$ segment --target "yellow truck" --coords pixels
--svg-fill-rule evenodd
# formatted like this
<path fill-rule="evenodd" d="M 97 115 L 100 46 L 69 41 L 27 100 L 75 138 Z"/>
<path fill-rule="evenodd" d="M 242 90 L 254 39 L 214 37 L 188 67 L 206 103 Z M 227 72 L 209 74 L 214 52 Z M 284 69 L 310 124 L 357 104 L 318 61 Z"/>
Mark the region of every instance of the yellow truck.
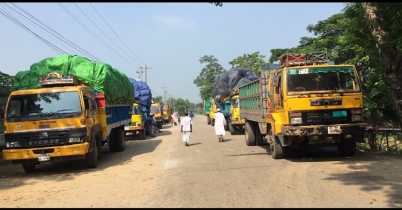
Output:
<path fill-rule="evenodd" d="M 149 115 L 145 114 L 144 113 L 143 106 L 141 106 L 139 102 L 134 102 L 132 108 L 131 122 L 124 127 L 125 131 L 125 136 L 128 138 L 133 137 L 137 137 L 141 140 L 145 140 L 146 135 L 150 133 L 150 128 L 147 116 Z"/>
<path fill-rule="evenodd" d="M 366 125 L 363 121 L 363 95 L 359 76 L 354 65 L 334 65 L 328 61 L 326 52 L 314 52 L 310 53 L 296 53 L 281 55 L 279 65 L 273 68 L 269 67 L 261 72 L 261 79 L 244 85 L 239 88 L 240 109 L 241 109 L 240 117 L 245 119 L 245 141 L 248 146 L 261 145 L 265 136 L 270 146 L 273 159 L 285 158 L 290 148 L 297 148 L 305 145 L 318 146 L 337 146 L 339 153 L 343 156 L 351 156 L 355 155 L 357 138 L 364 133 Z"/>
<path fill-rule="evenodd" d="M 172 112 L 171 108 L 168 104 L 164 104 L 163 107 L 163 122 L 169 124 L 167 123 L 172 123 Z"/>
<path fill-rule="evenodd" d="M 210 105 L 209 120 L 210 118 L 211 124 L 210 122 L 211 126 L 214 126 L 215 122 L 214 113 L 218 112 L 217 111 L 217 108 L 215 103 L 214 100 L 211 100 Z"/>
<path fill-rule="evenodd" d="M 163 123 L 163 103 L 161 102 L 154 102 L 156 103 L 152 103 L 150 109 L 150 114 L 154 114 L 154 116 L 156 120 L 157 127 L 160 129 L 162 129 Z"/>
<path fill-rule="evenodd" d="M 230 111 L 229 126 L 229 130 L 231 135 L 235 135 L 236 133 L 236 131 L 243 130 L 244 130 L 245 119 L 244 121 L 244 119 L 240 117 L 240 108 L 239 93 L 237 88 L 234 92 L 235 92 L 231 98 L 230 97 L 231 102 Z"/>
<path fill-rule="evenodd" d="M 4 120 L 5 147 L 2 153 L 3 160 L 10 160 L 14 164 L 21 164 L 26 173 L 33 172 L 38 164 L 49 161 L 84 159 L 89 168 L 96 168 L 103 145 L 107 144 L 111 152 L 124 151 L 125 147 L 124 125 L 130 122 L 132 104 L 119 104 L 110 102 L 113 98 L 101 93 L 86 85 L 73 76 L 60 74 L 60 71 L 50 73 L 36 80 L 36 84 L 31 82 L 30 86 L 40 85 L 40 87 L 34 88 L 19 89 L 12 92 L 8 99 L 5 111 Z M 39 65 L 42 69 L 53 60 L 59 68 L 66 57 L 45 60 Z M 125 79 L 123 75 L 113 69 L 111 74 L 120 75 L 119 82 Z M 70 66 L 75 65 L 69 59 L 66 63 Z M 20 77 L 27 78 L 32 82 L 36 75 L 30 77 Z M 133 89 L 125 93 L 134 95 Z M 109 85 L 118 86 L 116 81 Z M 128 85 L 123 88 L 129 88 L 133 85 Z M 108 67 L 102 66 L 103 71 Z M 88 67 L 92 63 L 86 63 Z M 85 63 L 83 61 L 77 64 Z"/>

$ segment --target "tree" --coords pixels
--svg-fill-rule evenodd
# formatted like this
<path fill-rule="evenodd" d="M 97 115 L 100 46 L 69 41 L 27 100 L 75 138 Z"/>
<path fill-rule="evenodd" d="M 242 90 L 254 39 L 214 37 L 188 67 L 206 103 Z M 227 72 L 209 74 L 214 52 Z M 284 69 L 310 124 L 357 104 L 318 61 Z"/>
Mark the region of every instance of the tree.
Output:
<path fill-rule="evenodd" d="M 156 103 L 162 102 L 162 96 L 156 96 L 152 98 L 155 104 Z"/>
<path fill-rule="evenodd" d="M 188 99 L 177 98 L 176 100 L 175 98 L 175 103 L 174 105 L 175 111 L 179 112 L 182 116 L 184 112 L 184 111 L 190 108 L 190 103 Z"/>
<path fill-rule="evenodd" d="M 215 4 L 215 6 L 223 7 L 221 6 L 223 5 L 222 2 L 208 2 L 211 4 Z"/>
<path fill-rule="evenodd" d="M 248 68 L 252 70 L 257 73 L 260 73 L 261 71 L 261 67 L 267 64 L 268 63 L 264 61 L 264 58 L 267 57 L 263 55 L 259 55 L 259 52 L 255 52 L 251 54 L 243 54 L 243 55 L 236 58 L 229 62 L 229 63 L 232 67 L 233 68 Z"/>
<path fill-rule="evenodd" d="M 378 50 L 384 66 L 383 80 L 390 91 L 392 95 L 396 110 L 401 121 L 402 121 L 402 93 L 400 87 L 400 81 L 402 81 L 402 39 L 400 35 L 402 31 L 402 26 L 398 23 L 402 18 L 402 4 L 398 3 L 390 4 L 388 3 L 382 4 L 366 2 L 361 2 L 364 14 L 369 26 L 372 36 L 375 41 Z"/>
<path fill-rule="evenodd" d="M 211 97 L 214 83 L 214 80 L 216 76 L 225 72 L 226 70 L 218 63 L 218 59 L 211 55 L 206 55 L 202 57 L 199 60 L 201 64 L 206 64 L 206 66 L 202 69 L 200 73 L 197 77 L 193 82 L 196 86 L 200 88 L 200 97 L 204 100 L 205 100 Z"/>

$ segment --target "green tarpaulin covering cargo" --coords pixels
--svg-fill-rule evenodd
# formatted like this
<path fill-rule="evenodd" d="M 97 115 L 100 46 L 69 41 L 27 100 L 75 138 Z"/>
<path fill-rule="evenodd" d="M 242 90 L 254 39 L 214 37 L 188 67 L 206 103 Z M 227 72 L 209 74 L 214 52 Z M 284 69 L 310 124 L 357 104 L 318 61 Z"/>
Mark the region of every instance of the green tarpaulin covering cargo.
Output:
<path fill-rule="evenodd" d="M 14 78 L 14 86 L 16 90 L 42 88 L 38 81 L 39 78 L 49 73 L 54 72 L 61 73 L 61 74 L 73 76 L 86 85 L 101 93 L 105 94 L 106 99 L 108 104 L 132 104 L 134 101 L 134 89 L 132 84 L 126 75 L 118 70 L 105 63 L 98 62 L 94 62 L 84 57 L 66 54 L 61 56 L 47 58 L 31 65 L 30 70 L 21 71 L 16 74 Z"/>

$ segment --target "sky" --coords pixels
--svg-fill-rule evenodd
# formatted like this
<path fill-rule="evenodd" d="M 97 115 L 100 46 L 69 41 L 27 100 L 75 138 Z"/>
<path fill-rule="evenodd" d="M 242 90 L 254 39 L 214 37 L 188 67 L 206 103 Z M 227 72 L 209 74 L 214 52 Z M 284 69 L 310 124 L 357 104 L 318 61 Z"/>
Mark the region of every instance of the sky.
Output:
<path fill-rule="evenodd" d="M 46 58 L 58 56 L 65 53 L 77 55 L 106 63 L 126 74 L 130 78 L 140 79 L 140 71 L 142 79 L 150 86 L 153 97 L 157 96 L 187 99 L 192 103 L 202 102 L 199 89 L 193 82 L 205 66 L 198 61 L 205 55 L 213 55 L 224 69 L 231 70 L 229 62 L 242 55 L 258 52 L 268 61 L 271 49 L 297 47 L 302 36 L 315 37 L 306 30 L 307 26 L 326 19 L 344 9 L 346 3 L 225 3 L 220 7 L 207 3 L 132 3 L 0 3 L 0 25 L 2 29 L 0 35 L 0 56 L 1 62 L 0 71 L 13 76 L 20 71 L 29 70 L 31 65 Z"/>

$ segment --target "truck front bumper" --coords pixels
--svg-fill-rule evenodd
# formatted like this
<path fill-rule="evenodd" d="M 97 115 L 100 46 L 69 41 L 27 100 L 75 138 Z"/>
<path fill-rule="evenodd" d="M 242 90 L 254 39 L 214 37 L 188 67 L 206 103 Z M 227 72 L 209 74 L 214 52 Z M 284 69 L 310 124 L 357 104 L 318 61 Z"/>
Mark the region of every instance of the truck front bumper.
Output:
<path fill-rule="evenodd" d="M 283 126 L 281 127 L 283 136 L 296 136 L 303 137 L 301 136 L 322 135 L 326 135 L 347 134 L 364 133 L 366 128 L 367 124 L 363 123 L 356 123 L 352 124 L 348 124 L 326 125 L 321 125 L 299 126 Z"/>
<path fill-rule="evenodd" d="M 72 159 L 72 157 L 77 157 L 77 159 L 84 157 L 87 152 L 89 148 L 89 142 L 85 142 L 83 143 L 70 145 L 60 146 L 47 147 L 35 148 L 13 149 L 5 148 L 2 152 L 2 156 L 4 160 L 18 161 L 29 160 L 38 162 L 38 154 L 48 154 L 51 160 L 68 159 Z"/>

